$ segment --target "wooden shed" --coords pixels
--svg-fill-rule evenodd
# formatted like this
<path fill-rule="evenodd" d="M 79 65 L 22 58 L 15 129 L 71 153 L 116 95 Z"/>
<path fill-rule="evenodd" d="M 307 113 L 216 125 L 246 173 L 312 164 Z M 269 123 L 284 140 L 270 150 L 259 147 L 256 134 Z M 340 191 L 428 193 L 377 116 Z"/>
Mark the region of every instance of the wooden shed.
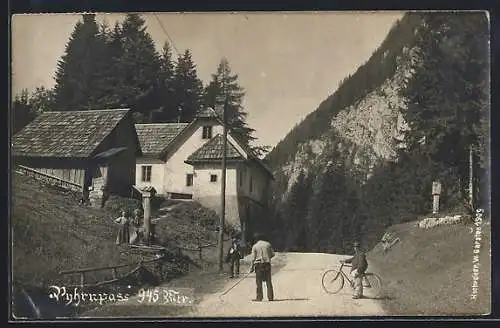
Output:
<path fill-rule="evenodd" d="M 12 138 L 12 146 L 11 151 L 13 164 L 16 169 L 52 184 L 56 184 L 64 188 L 80 192 L 84 198 L 88 198 L 88 192 L 106 190 L 109 194 L 130 195 L 131 188 L 135 180 L 135 157 L 141 155 L 141 150 L 131 113 L 129 109 L 107 109 L 105 110 L 96 110 L 53 112 L 46 112 L 42 113 Z"/>

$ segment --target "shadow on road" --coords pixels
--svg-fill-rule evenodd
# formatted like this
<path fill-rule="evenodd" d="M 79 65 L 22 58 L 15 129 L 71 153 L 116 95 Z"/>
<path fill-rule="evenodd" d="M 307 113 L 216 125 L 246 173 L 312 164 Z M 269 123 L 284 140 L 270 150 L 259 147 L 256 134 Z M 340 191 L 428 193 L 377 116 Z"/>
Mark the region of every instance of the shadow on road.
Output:
<path fill-rule="evenodd" d="M 373 297 L 367 296 L 363 296 L 364 299 L 381 300 L 392 300 L 393 298 L 394 297 L 386 296 L 381 296 Z"/>
<path fill-rule="evenodd" d="M 310 299 L 308 298 L 285 298 L 283 299 L 274 299 L 273 302 L 288 301 L 306 301 Z"/>

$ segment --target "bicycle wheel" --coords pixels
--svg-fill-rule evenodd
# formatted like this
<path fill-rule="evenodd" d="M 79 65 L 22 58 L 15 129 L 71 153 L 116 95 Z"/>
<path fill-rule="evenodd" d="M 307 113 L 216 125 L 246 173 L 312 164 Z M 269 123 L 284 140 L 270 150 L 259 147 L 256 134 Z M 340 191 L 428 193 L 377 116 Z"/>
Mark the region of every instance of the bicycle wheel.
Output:
<path fill-rule="evenodd" d="M 365 275 L 363 281 L 363 293 L 367 296 L 372 298 L 376 298 L 380 297 L 382 289 L 382 281 L 380 277 L 376 274 L 374 273 L 365 273 Z M 364 280 L 366 279 L 367 281 Z"/>
<path fill-rule="evenodd" d="M 331 269 L 333 270 L 328 270 L 323 274 L 322 281 L 322 286 L 325 291 L 330 294 L 335 294 L 339 292 L 343 287 L 344 283 L 344 278 L 342 274 L 337 270 Z"/>

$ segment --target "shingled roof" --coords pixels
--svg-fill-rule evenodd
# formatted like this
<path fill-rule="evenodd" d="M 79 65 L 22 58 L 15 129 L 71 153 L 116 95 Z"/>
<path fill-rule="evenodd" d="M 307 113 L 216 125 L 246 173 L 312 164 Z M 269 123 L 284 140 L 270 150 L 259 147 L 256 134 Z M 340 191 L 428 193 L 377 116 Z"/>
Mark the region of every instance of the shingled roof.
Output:
<path fill-rule="evenodd" d="M 218 134 L 190 155 L 185 162 L 191 164 L 198 162 L 213 161 L 221 161 L 223 156 L 223 136 L 220 134 Z M 233 144 L 228 140 L 226 147 L 226 156 L 227 160 L 244 159 L 243 155 L 239 152 Z"/>
<path fill-rule="evenodd" d="M 12 138 L 12 156 L 38 157 L 83 158 L 89 157 L 127 114 L 130 109 L 108 109 L 106 110 L 64 111 L 63 112 L 53 111 L 41 113 L 31 122 Z"/>
<path fill-rule="evenodd" d="M 193 164 L 207 162 L 217 162 L 222 161 L 223 153 L 223 135 L 218 134 L 198 149 L 188 157 L 185 163 L 193 165 Z M 272 171 L 264 162 L 257 157 L 254 151 L 250 149 L 250 147 L 244 145 L 235 135 L 228 133 L 229 137 L 227 141 L 226 154 L 226 160 L 249 160 L 254 162 L 263 168 L 266 171 L 273 180 L 274 178 Z M 243 151 L 245 155 L 241 154 L 232 142 L 232 139 Z"/>
<path fill-rule="evenodd" d="M 142 151 L 144 155 L 160 155 L 165 148 L 185 127 L 189 125 L 189 123 L 163 123 L 159 124 L 137 124 L 135 125 Z"/>

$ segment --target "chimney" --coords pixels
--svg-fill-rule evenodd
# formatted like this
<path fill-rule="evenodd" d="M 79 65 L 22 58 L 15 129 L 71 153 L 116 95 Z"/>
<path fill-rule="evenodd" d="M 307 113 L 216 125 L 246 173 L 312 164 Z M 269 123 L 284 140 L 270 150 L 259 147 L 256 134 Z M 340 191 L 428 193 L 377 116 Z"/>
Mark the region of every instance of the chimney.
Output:
<path fill-rule="evenodd" d="M 222 95 L 217 95 L 215 100 L 214 109 L 218 116 L 221 118 L 223 117 L 223 110 L 225 99 L 226 98 Z"/>

